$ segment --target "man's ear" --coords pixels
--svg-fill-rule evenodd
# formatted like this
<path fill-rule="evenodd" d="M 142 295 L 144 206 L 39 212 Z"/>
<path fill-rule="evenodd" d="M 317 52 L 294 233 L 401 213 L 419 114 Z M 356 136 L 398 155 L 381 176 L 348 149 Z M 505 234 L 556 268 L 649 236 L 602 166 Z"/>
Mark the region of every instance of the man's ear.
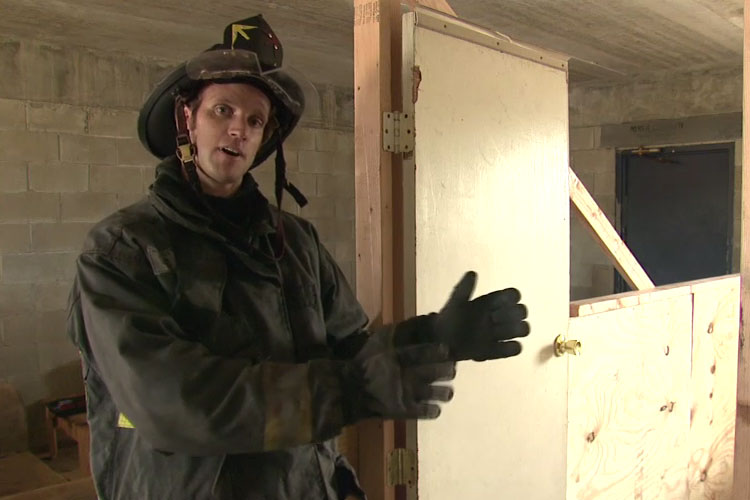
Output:
<path fill-rule="evenodd" d="M 183 105 L 183 111 L 188 130 L 191 140 L 192 140 L 193 125 L 192 120 L 193 112 L 190 106 L 185 105 L 184 107 Z"/>

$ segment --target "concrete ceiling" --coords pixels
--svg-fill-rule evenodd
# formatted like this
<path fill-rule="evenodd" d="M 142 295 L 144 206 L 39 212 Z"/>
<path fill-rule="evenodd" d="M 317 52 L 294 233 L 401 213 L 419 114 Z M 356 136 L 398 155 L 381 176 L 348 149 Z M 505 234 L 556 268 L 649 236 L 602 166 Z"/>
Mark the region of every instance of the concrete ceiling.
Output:
<path fill-rule="evenodd" d="M 58 44 L 72 44 L 177 62 L 191 56 L 216 42 L 226 24 L 261 11 L 284 43 L 288 62 L 316 82 L 352 86 L 353 0 L 289 0 L 285 2 L 236 0 L 0 0 L 0 34 Z M 742 65 L 743 0 L 448 0 L 457 14 L 467 20 L 510 36 L 517 40 L 571 55 L 571 83 L 590 84 L 613 80 L 630 80 L 682 72 L 738 68 Z"/>

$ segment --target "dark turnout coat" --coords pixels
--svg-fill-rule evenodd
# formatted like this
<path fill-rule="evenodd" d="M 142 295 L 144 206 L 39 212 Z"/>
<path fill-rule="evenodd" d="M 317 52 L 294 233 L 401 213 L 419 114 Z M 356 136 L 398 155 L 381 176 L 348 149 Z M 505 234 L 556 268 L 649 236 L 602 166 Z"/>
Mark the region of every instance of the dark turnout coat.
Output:
<path fill-rule="evenodd" d="M 90 231 L 77 264 L 77 273 L 70 299 L 68 329 L 83 358 L 92 446 L 91 462 L 98 494 L 102 500 L 194 499 L 335 499 L 358 491 L 353 471 L 331 442 L 344 424 L 341 365 L 362 343 L 367 319 L 335 262 L 320 242 L 313 226 L 301 218 L 272 209 L 248 177 L 242 188 L 249 194 L 252 221 L 241 231 L 220 223 L 181 177 L 179 164 L 173 157 L 160 164 L 149 197 L 106 218 Z M 283 220 L 285 253 L 278 262 L 271 254 L 278 216 Z"/>

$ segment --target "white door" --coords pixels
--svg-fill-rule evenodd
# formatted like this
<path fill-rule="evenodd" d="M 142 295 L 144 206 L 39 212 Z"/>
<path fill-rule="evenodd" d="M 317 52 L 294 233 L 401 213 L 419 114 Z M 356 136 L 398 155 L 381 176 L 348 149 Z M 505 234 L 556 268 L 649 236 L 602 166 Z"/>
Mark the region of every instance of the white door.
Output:
<path fill-rule="evenodd" d="M 539 50 L 518 46 L 495 34 L 430 11 L 421 10 L 404 15 L 404 113 L 414 115 L 414 152 L 405 154 L 405 253 L 407 314 L 438 311 L 461 276 L 467 269 L 479 272 L 477 295 L 512 286 L 520 290 L 528 307 L 532 334 L 523 342 L 524 352 L 516 358 L 482 363 L 460 362 L 453 401 L 444 407 L 440 419 L 410 427 L 411 446 L 418 448 L 418 495 L 420 499 L 564 499 L 566 486 L 567 358 L 554 358 L 552 346 L 555 336 L 567 330 L 569 299 L 568 103 L 566 61 Z"/>

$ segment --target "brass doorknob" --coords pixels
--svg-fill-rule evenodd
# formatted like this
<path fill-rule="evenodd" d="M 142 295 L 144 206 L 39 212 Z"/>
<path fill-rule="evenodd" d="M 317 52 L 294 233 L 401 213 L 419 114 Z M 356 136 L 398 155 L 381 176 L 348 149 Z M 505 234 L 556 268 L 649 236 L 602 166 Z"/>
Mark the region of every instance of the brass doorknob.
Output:
<path fill-rule="evenodd" d="M 566 339 L 565 335 L 561 334 L 556 337 L 554 344 L 555 355 L 559 357 L 565 354 L 569 354 L 577 356 L 581 354 L 582 346 L 581 342 L 577 340 L 570 340 Z"/>

